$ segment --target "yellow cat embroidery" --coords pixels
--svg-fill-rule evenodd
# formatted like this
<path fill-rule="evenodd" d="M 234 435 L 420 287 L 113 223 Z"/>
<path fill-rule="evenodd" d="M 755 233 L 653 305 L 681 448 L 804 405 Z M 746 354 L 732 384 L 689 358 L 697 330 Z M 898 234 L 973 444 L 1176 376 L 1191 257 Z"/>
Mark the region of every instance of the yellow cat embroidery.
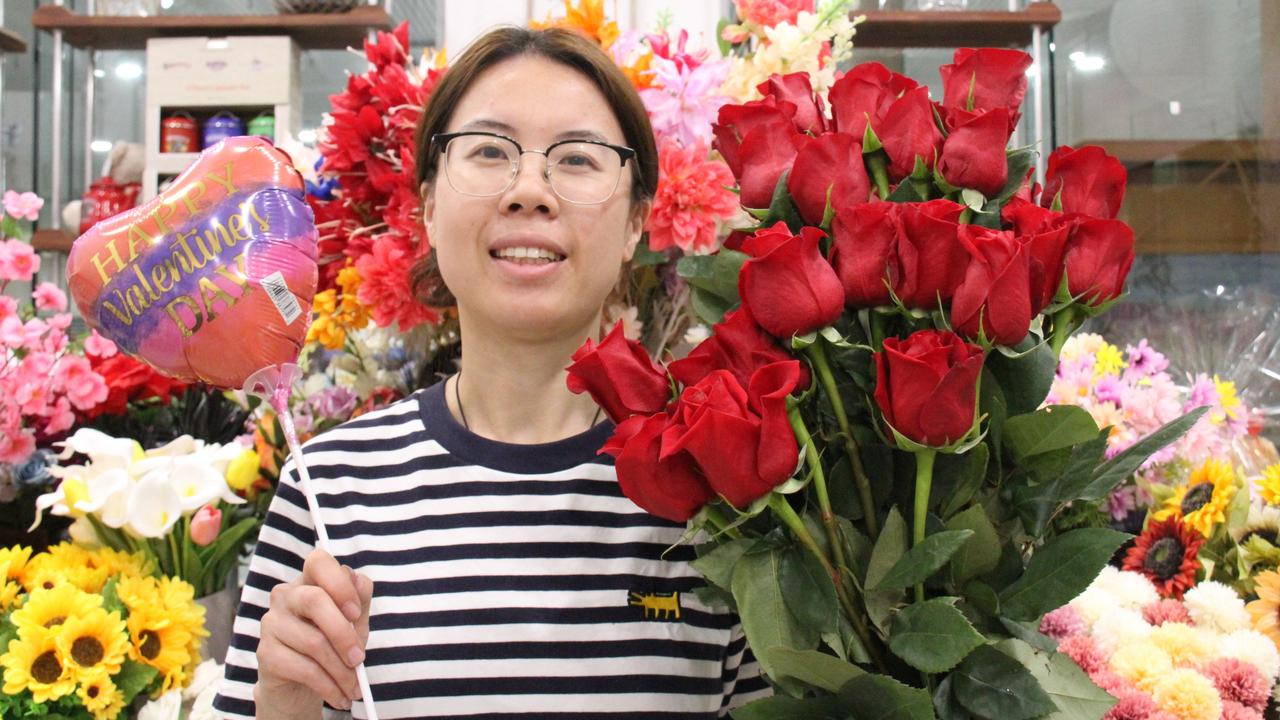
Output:
<path fill-rule="evenodd" d="M 632 591 L 629 595 L 629 605 L 642 607 L 644 611 L 644 616 L 647 620 L 651 617 L 655 619 L 680 619 L 679 592 L 674 592 L 668 595 L 653 593 L 642 594 Z"/>

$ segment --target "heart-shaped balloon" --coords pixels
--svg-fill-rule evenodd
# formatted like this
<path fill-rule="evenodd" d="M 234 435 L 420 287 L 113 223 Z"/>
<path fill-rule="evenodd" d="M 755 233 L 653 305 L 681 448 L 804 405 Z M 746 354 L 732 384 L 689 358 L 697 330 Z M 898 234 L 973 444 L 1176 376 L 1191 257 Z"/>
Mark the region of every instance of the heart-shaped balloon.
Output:
<path fill-rule="evenodd" d="M 67 266 L 69 289 L 87 323 L 123 350 L 172 376 L 237 389 L 255 371 L 295 360 L 306 334 L 317 281 L 316 252 L 317 233 L 313 214 L 304 199 L 304 182 L 287 155 L 260 137 L 231 137 L 209 148 L 163 192 L 149 202 L 98 223 L 74 242 Z"/>

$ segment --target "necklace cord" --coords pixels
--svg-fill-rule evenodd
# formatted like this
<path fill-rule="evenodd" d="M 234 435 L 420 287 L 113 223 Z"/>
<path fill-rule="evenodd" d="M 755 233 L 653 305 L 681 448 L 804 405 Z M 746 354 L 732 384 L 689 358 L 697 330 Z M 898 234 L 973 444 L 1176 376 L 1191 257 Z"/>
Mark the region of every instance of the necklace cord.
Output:
<path fill-rule="evenodd" d="M 460 396 L 460 390 L 461 368 L 454 376 L 454 388 L 455 402 L 458 406 L 459 414 L 465 429 L 471 431 L 466 417 L 465 412 Z M 603 408 L 598 406 L 595 414 L 587 430 L 589 430 L 597 425 Z"/>

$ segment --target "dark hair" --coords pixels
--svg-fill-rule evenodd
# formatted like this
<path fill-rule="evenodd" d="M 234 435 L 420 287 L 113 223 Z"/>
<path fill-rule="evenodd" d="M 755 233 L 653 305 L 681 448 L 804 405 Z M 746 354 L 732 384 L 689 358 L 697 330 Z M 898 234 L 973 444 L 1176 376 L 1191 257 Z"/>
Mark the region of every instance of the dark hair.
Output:
<path fill-rule="evenodd" d="M 460 100 L 481 73 L 504 60 L 520 56 L 544 57 L 579 71 L 594 82 L 604 96 L 622 129 L 626 144 L 637 152 L 632 163 L 633 178 L 631 198 L 633 203 L 651 199 L 656 193 L 658 178 L 658 155 L 648 114 L 636 90 L 610 57 L 595 43 L 575 31 L 559 28 L 537 30 L 505 25 L 478 38 L 441 77 L 425 106 L 416 130 L 417 185 L 435 182 L 438 171 L 439 152 L 431 144 L 431 137 L 445 131 Z M 440 274 L 433 251 L 416 262 L 411 271 L 411 287 L 416 299 L 431 307 L 446 307 L 457 304 Z"/>

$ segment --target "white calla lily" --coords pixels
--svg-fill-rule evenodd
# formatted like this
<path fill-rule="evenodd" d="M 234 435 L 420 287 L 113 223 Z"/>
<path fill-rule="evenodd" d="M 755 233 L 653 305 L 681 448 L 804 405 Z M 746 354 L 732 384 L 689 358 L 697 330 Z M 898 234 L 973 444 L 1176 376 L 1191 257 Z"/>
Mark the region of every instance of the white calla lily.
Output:
<path fill-rule="evenodd" d="M 135 440 L 124 438 L 115 438 L 99 431 L 87 428 L 81 428 L 63 441 L 53 444 L 64 448 L 58 456 L 60 460 L 66 460 L 78 453 L 88 456 L 92 465 L 101 470 L 119 467 L 126 467 L 143 454 L 142 448 Z"/>
<path fill-rule="evenodd" d="M 137 536 L 147 538 L 158 538 L 167 534 L 182 515 L 182 505 L 178 494 L 166 475 L 161 472 L 154 472 L 144 477 L 132 487 L 127 503 L 127 530 Z"/>
<path fill-rule="evenodd" d="M 123 468 L 113 468 L 102 472 L 94 473 L 84 478 L 86 493 L 84 498 L 76 501 L 72 507 L 75 510 L 92 513 L 97 513 L 115 497 L 123 494 L 126 498 L 132 481 L 127 470 Z"/>
<path fill-rule="evenodd" d="M 202 506 L 213 502 L 228 494 L 228 487 L 224 477 L 216 471 L 207 463 L 182 459 L 174 462 L 167 474 L 171 486 L 176 493 L 184 513 L 193 512 Z"/>
<path fill-rule="evenodd" d="M 204 447 L 204 442 L 196 439 L 189 435 L 182 435 L 162 446 L 145 451 L 148 458 L 165 457 L 176 457 L 189 455 L 198 451 Z"/>

